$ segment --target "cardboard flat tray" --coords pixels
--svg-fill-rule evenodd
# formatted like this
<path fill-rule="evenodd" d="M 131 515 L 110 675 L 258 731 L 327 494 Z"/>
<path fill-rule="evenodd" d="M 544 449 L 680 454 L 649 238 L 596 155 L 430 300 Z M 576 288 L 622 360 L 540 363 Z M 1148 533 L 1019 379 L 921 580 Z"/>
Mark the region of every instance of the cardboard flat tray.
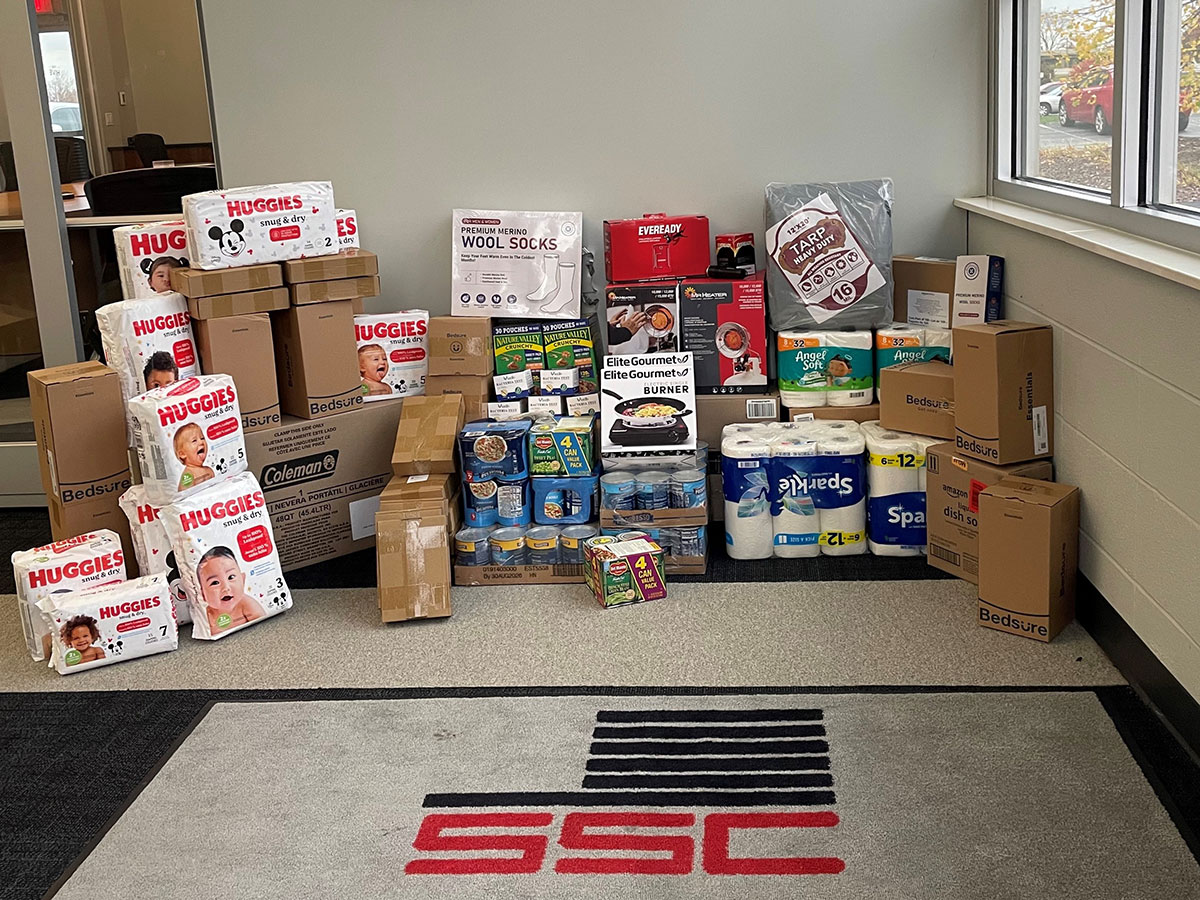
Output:
<path fill-rule="evenodd" d="M 453 569 L 453 583 L 457 586 L 480 586 L 504 584 L 563 584 L 584 582 L 583 565 L 571 565 L 539 566 L 460 566 L 456 565 Z"/>
<path fill-rule="evenodd" d="M 600 509 L 600 527 L 620 527 L 627 526 L 634 528 L 639 526 L 668 527 L 701 526 L 709 523 L 708 505 L 700 507 L 652 510 L 622 510 Z"/>
<path fill-rule="evenodd" d="M 664 569 L 666 574 L 689 575 L 701 575 L 707 572 L 707 556 L 690 557 L 672 556 L 664 556 Z"/>

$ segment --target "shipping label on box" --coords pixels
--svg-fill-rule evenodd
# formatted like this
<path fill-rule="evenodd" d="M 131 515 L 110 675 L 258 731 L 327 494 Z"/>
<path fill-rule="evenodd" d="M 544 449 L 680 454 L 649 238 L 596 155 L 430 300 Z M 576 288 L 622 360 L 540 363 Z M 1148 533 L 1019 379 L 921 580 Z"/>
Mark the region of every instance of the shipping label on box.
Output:
<path fill-rule="evenodd" d="M 923 256 L 898 255 L 893 257 L 892 266 L 894 285 L 894 321 L 929 327 L 951 328 L 951 307 L 955 284 L 956 262 L 952 260 Z"/>
<path fill-rule="evenodd" d="M 738 281 L 722 281 L 714 279 L 691 279 L 680 282 L 679 291 L 682 325 L 682 348 L 693 353 L 695 358 L 697 390 L 702 393 L 762 393 L 767 388 L 767 353 L 765 289 L 764 272 Z"/>

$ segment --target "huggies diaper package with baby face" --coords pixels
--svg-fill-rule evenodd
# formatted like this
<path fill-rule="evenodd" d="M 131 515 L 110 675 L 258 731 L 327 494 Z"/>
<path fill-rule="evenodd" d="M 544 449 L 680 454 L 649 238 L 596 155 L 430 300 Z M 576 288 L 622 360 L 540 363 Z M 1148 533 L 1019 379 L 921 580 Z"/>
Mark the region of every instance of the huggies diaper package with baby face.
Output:
<path fill-rule="evenodd" d="M 147 499 L 160 507 L 202 489 L 207 483 L 230 478 L 246 469 L 246 452 L 240 410 L 233 379 L 227 375 L 195 376 L 174 385 L 149 391 L 131 400 L 127 406 L 134 421 L 134 439 Z"/>
<path fill-rule="evenodd" d="M 181 294 L 170 292 L 154 295 L 148 299 L 119 301 L 101 307 L 95 312 L 107 365 L 119 373 L 123 398 L 126 402 L 150 389 L 171 384 L 200 373 L 198 358 L 186 299 Z M 129 435 L 132 441 L 132 423 Z"/>
<path fill-rule="evenodd" d="M 113 232 L 124 299 L 149 299 L 171 291 L 170 273 L 173 268 L 185 268 L 189 267 L 185 222 L 179 221 L 140 224 L 116 228 Z"/>
<path fill-rule="evenodd" d="M 123 661 L 178 649 L 178 631 L 165 573 L 158 573 L 128 581 L 48 596 L 39 601 L 39 608 L 51 627 L 53 650 L 50 664 L 61 674 L 66 675 Z"/>
<path fill-rule="evenodd" d="M 191 608 L 194 638 L 214 640 L 292 607 L 292 598 L 282 573 L 264 495 L 254 475 L 245 473 L 184 498 L 162 510 L 160 518 L 169 536 Z"/>
<path fill-rule="evenodd" d="M 187 229 L 188 245 L 194 256 L 191 266 L 202 269 L 216 269 L 253 265 L 290 259 L 334 254 L 339 251 L 333 192 L 331 182 L 302 182 L 236 188 L 192 194 L 182 198 L 183 214 Z"/>
<path fill-rule="evenodd" d="M 354 316 L 359 370 L 364 392 L 364 402 L 424 395 L 428 366 L 428 331 L 429 313 L 425 310 L 405 310 L 392 313 Z"/>
<path fill-rule="evenodd" d="M 125 581 L 125 561 L 119 536 L 111 530 L 99 530 L 66 540 L 47 545 L 13 553 L 11 558 L 22 626 L 31 657 L 35 660 L 46 659 L 50 651 L 50 625 L 35 604 L 51 595 L 118 582 Z"/>
<path fill-rule="evenodd" d="M 160 520 L 160 508 L 148 502 L 143 485 L 132 485 L 119 499 L 119 505 L 129 521 L 131 538 L 139 570 L 143 574 L 166 573 L 168 580 L 168 586 L 175 609 L 176 621 L 181 625 L 190 623 L 191 617 L 182 582 L 169 539 Z"/>

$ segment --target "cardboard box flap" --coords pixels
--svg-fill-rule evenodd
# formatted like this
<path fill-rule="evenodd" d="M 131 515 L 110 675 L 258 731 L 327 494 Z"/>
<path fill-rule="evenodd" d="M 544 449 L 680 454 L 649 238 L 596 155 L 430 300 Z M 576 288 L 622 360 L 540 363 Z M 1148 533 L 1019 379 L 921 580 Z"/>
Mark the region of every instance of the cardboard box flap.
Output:
<path fill-rule="evenodd" d="M 1044 324 L 1025 322 L 1014 320 L 1001 319 L 990 322 L 957 327 L 953 330 L 977 334 L 997 335 L 1029 331 L 1050 330 L 1051 326 Z"/>
<path fill-rule="evenodd" d="M 891 371 L 910 372 L 915 374 L 949 378 L 954 378 L 954 370 L 952 366 L 941 360 L 929 360 L 899 363 L 885 367 L 881 373 Z"/>
<path fill-rule="evenodd" d="M 172 289 L 187 297 L 192 298 L 266 289 L 280 286 L 283 282 L 281 266 L 277 263 L 259 264 L 228 269 L 208 270 L 185 268 L 172 269 L 169 274 Z"/>
<path fill-rule="evenodd" d="M 95 360 L 28 372 L 28 377 L 43 385 L 67 384 L 81 379 L 97 377 L 114 370 Z"/>
<path fill-rule="evenodd" d="M 378 262 L 376 254 L 368 250 L 358 249 L 347 249 L 333 255 L 288 260 L 283 263 L 284 276 L 289 284 L 317 281 L 366 277 L 378 275 Z"/>
<path fill-rule="evenodd" d="M 1076 486 L 1054 482 L 1038 480 L 1017 476 L 1009 476 L 1000 481 L 987 487 L 981 494 L 1008 501 L 1014 501 L 1052 508 L 1068 498 L 1078 490 Z"/>
<path fill-rule="evenodd" d="M 457 436 L 464 423 L 464 399 L 458 394 L 416 396 L 405 399 L 398 426 L 392 462 L 394 472 L 399 475 L 424 474 L 437 471 L 453 472 Z"/>

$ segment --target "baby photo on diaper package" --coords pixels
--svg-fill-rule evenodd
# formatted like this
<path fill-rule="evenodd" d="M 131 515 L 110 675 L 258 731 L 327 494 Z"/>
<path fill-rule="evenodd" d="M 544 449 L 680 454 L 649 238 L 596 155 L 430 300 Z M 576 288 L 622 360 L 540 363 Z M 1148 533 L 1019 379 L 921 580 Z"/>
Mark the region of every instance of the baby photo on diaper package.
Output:
<path fill-rule="evenodd" d="M 155 388 L 134 398 L 128 405 L 134 424 L 134 438 L 147 499 L 155 505 L 163 506 L 196 490 L 213 481 L 226 479 L 246 470 L 246 452 L 239 405 L 233 379 L 227 374 L 197 376 L 166 387 Z"/>
<path fill-rule="evenodd" d="M 363 388 L 365 402 L 424 395 L 428 367 L 428 331 L 429 313 L 425 310 L 405 310 L 397 312 L 375 315 L 356 315 L 354 319 L 360 376 Z"/>
<path fill-rule="evenodd" d="M 284 579 L 262 489 L 252 474 L 245 473 L 181 500 L 161 510 L 161 519 L 171 542 L 191 610 L 194 638 L 214 640 L 292 607 L 291 594 Z"/>
<path fill-rule="evenodd" d="M 172 547 L 160 519 L 161 510 L 147 500 L 144 485 L 133 485 L 122 494 L 118 501 L 130 524 L 130 534 L 139 571 L 144 575 L 148 574 L 165 573 L 178 624 L 188 624 L 192 620 Z"/>

